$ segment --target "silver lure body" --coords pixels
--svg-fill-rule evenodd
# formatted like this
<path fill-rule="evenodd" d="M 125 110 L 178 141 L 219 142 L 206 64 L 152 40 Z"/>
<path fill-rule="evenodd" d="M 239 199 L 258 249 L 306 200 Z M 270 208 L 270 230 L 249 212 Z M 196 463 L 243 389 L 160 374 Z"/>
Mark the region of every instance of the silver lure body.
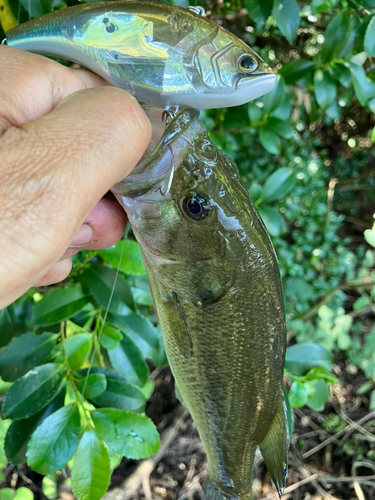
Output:
<path fill-rule="evenodd" d="M 63 9 L 30 21 L 7 32 L 6 42 L 9 46 L 42 54 L 71 60 L 95 72 L 112 84 L 129 92 L 139 101 L 162 109 L 175 106 L 208 109 L 240 105 L 250 101 L 272 90 L 276 82 L 276 77 L 264 61 L 245 43 L 216 23 L 190 10 L 155 2 L 120 1 L 95 2 Z"/>

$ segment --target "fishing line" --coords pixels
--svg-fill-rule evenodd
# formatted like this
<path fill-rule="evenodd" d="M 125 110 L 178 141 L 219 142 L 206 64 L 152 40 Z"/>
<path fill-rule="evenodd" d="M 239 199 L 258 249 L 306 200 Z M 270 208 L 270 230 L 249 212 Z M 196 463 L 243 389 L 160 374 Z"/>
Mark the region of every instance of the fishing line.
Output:
<path fill-rule="evenodd" d="M 119 274 L 123 256 L 125 243 L 127 239 L 130 228 L 130 224 L 128 220 L 125 230 L 123 238 L 124 243 L 122 247 L 120 255 L 119 262 L 110 295 L 101 326 L 97 339 L 98 346 L 100 350 L 100 339 L 106 322 L 110 307 L 113 297 Z M 97 349 L 94 348 L 89 364 L 89 367 L 85 377 L 85 380 L 82 391 L 82 395 L 84 396 L 87 384 L 88 378 L 89 377 L 94 360 Z"/>

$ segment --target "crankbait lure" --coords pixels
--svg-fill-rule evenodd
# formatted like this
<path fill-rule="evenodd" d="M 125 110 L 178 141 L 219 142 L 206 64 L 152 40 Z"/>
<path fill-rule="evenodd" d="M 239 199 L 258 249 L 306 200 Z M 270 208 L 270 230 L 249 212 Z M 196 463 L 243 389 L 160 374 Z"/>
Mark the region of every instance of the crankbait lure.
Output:
<path fill-rule="evenodd" d="M 249 46 L 232 34 L 204 16 L 204 9 L 197 7 L 187 9 L 155 2 L 116 1 L 83 4 L 54 12 L 30 21 L 8 31 L 6 35 L 6 45 L 37 53 L 66 59 L 77 63 L 95 72 L 114 85 L 128 91 L 142 103 L 164 109 L 170 107 L 209 109 L 241 105 L 261 96 L 272 90 L 276 82 L 276 77 L 268 66 Z"/>

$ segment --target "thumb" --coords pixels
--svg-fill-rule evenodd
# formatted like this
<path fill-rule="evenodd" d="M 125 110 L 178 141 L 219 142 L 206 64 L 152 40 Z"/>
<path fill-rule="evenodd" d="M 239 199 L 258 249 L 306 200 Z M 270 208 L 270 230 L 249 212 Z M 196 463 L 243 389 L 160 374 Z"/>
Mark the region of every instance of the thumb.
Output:
<path fill-rule="evenodd" d="M 0 286 L 0 308 L 9 303 L 38 281 L 62 255 L 85 218 L 102 196 L 117 182 L 126 176 L 140 159 L 150 140 L 151 128 L 148 119 L 134 98 L 122 90 L 111 87 L 100 87 L 76 92 L 67 97 L 49 114 L 20 126 L 6 128 L 0 140 L 0 155 L 2 159 L 0 170 L 2 181 L 0 187 L 0 276 L 5 277 Z"/>

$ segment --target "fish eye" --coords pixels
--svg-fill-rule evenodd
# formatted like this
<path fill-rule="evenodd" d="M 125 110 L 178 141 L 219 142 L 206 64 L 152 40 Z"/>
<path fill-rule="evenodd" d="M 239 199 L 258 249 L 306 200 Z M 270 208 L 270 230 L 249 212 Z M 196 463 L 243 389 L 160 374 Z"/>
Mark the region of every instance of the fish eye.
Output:
<path fill-rule="evenodd" d="M 182 205 L 184 212 L 188 217 L 194 220 L 199 221 L 203 219 L 208 215 L 209 211 L 209 205 L 203 196 L 196 193 L 192 194 L 188 194 L 183 200 Z"/>
<path fill-rule="evenodd" d="M 248 73 L 254 72 L 258 67 L 258 62 L 254 57 L 250 55 L 244 54 L 238 59 L 238 66 L 241 72 Z"/>

